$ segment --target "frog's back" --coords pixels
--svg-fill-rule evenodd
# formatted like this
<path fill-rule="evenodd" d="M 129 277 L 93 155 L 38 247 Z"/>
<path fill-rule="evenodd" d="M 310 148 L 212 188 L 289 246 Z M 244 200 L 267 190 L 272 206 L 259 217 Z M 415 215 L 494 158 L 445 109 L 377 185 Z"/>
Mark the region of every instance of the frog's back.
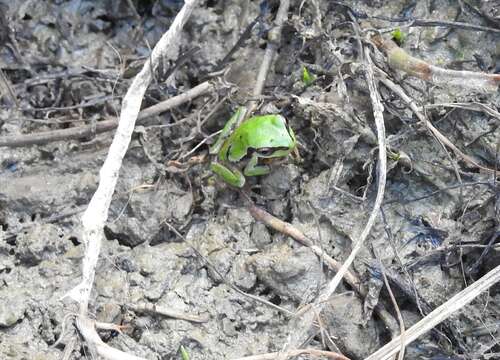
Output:
<path fill-rule="evenodd" d="M 239 135 L 243 137 L 243 141 L 247 144 L 248 148 L 256 149 L 281 147 L 288 148 L 292 140 L 286 124 L 286 120 L 280 115 L 265 115 L 263 116 L 257 116 L 243 123 L 240 127 L 241 131 Z"/>

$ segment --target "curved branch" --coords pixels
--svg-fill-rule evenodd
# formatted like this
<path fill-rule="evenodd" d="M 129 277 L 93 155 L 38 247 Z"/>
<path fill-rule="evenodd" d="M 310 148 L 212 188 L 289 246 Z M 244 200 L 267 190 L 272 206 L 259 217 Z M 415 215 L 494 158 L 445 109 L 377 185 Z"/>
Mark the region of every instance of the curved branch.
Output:
<path fill-rule="evenodd" d="M 98 122 L 93 125 L 88 125 L 59 130 L 11 136 L 6 136 L 0 137 L 0 147 L 20 147 L 32 145 L 40 145 L 62 140 L 77 139 L 114 130 L 118 127 L 118 119 L 111 119 Z M 209 82 L 204 82 L 187 91 L 184 93 L 142 110 L 138 115 L 137 120 L 137 124 L 143 123 L 145 119 L 169 110 L 182 104 L 190 101 L 195 98 L 205 94 L 213 90 L 214 86 Z"/>

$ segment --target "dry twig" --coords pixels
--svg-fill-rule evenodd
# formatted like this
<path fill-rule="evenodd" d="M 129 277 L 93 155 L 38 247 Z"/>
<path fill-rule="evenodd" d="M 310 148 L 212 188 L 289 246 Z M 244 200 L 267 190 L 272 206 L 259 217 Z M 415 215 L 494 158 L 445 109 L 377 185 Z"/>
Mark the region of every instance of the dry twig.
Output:
<path fill-rule="evenodd" d="M 405 331 L 404 345 L 408 345 L 420 336 L 424 334 L 449 317 L 454 313 L 472 301 L 484 291 L 500 281 L 500 267 L 499 265 L 477 281 L 463 290 L 435 309 L 424 318 L 410 328 Z M 402 339 L 397 337 L 364 360 L 386 360 L 391 359 L 400 349 Z"/>
<path fill-rule="evenodd" d="M 396 312 L 400 328 L 400 332 L 401 344 L 399 353 L 398 360 L 403 360 L 405 352 L 405 342 L 404 344 L 405 334 L 406 330 L 405 329 L 404 321 L 395 297 L 390 285 L 387 277 L 381 260 L 379 259 L 381 270 L 385 286 L 389 294 L 392 303 Z"/>
<path fill-rule="evenodd" d="M 352 14 L 358 19 L 364 19 L 371 18 L 391 22 L 402 23 L 401 27 L 445 27 L 477 31 L 496 33 L 500 33 L 500 29 L 462 22 L 433 19 L 417 19 L 405 16 L 397 18 L 393 18 L 381 15 L 372 15 L 355 9 L 339 1 L 331 1 L 331 2 L 344 7 L 351 11 Z M 491 17 L 477 9 L 470 4 L 466 4 L 470 7 L 479 15 L 485 17 L 488 21 L 498 25 L 498 23 Z"/>
<path fill-rule="evenodd" d="M 342 264 L 328 255 L 320 246 L 316 245 L 298 229 L 292 225 L 279 219 L 260 208 L 254 205 L 252 201 L 242 192 L 248 203 L 247 207 L 252 216 L 257 220 L 262 222 L 266 225 L 284 234 L 289 236 L 301 244 L 310 248 L 313 253 L 321 259 L 333 272 L 339 272 L 342 266 Z M 380 303 L 375 307 L 375 311 L 394 337 L 398 334 L 396 321 L 390 313 Z M 363 285 L 358 277 L 352 272 L 347 270 L 344 275 L 343 279 L 351 286 L 351 288 L 363 298 L 368 294 L 367 290 Z"/>
<path fill-rule="evenodd" d="M 412 27 L 431 27 L 440 26 L 461 29 L 477 31 L 496 33 L 500 33 L 500 29 L 496 29 L 491 27 L 487 27 L 479 25 L 455 21 L 439 20 L 414 19 L 410 22 L 408 26 Z"/>
<path fill-rule="evenodd" d="M 442 107 L 456 108 L 475 111 L 483 112 L 499 120 L 500 120 L 500 113 L 491 107 L 486 104 L 477 102 L 472 102 L 468 103 L 440 103 L 424 105 L 425 109 L 430 109 Z"/>
<path fill-rule="evenodd" d="M 490 92 L 495 91 L 500 84 L 500 75 L 469 71 L 460 71 L 441 68 L 409 55 L 406 51 L 399 47 L 394 41 L 386 39 L 379 35 L 377 35 L 371 38 L 375 44 L 386 53 L 389 65 L 395 69 L 403 71 L 411 75 L 438 85 L 442 85 L 447 86 L 452 85 L 467 88 Z"/>
<path fill-rule="evenodd" d="M 152 70 L 156 68 L 172 43 L 175 43 L 180 33 L 196 4 L 198 0 L 186 0 L 185 4 L 177 15 L 169 30 L 161 38 L 153 50 L 149 61 L 144 64 L 143 68 L 135 78 L 123 100 L 122 109 L 117 131 L 110 147 L 108 155 L 100 171 L 100 180 L 99 185 L 86 210 L 82 217 L 82 237 L 85 247 L 85 252 L 82 267 L 82 281 L 66 295 L 70 297 L 79 304 L 79 316 L 76 323 L 80 332 L 95 353 L 107 359 L 141 359 L 110 347 L 102 342 L 98 335 L 92 322 L 87 316 L 89 302 L 102 240 L 104 235 L 103 230 L 123 159 L 128 148 L 130 141 L 139 112 L 143 97 L 153 76 Z"/>
<path fill-rule="evenodd" d="M 92 347 L 91 351 L 107 359 L 112 360 L 146 360 L 143 358 L 139 357 L 123 352 L 112 347 L 103 342 L 99 336 L 96 330 L 95 323 L 87 317 L 81 316 L 76 319 L 76 323 L 79 331 L 82 336 Z"/>
<path fill-rule="evenodd" d="M 236 292 L 243 296 L 274 309 L 289 317 L 293 316 L 292 312 L 269 301 L 252 294 L 247 293 L 240 289 L 229 281 L 226 278 L 210 260 L 205 256 L 172 225 L 165 221 L 164 224 L 168 226 L 173 232 L 189 246 L 201 260 L 205 262 L 208 267 L 216 274 L 217 274 L 221 281 Z"/>
<path fill-rule="evenodd" d="M 281 39 L 281 35 L 284 22 L 287 20 L 290 4 L 290 0 L 280 0 L 280 3 L 274 23 L 273 29 L 269 32 L 268 39 L 269 41 L 267 45 L 259 71 L 254 89 L 253 96 L 254 98 L 261 95 L 270 69 L 277 51 L 280 45 Z M 255 101 L 251 101 L 248 106 L 247 115 L 251 115 L 257 106 Z"/>
<path fill-rule="evenodd" d="M 433 125 L 422 112 L 413 100 L 404 92 L 402 88 L 387 78 L 380 72 L 381 77 L 380 81 L 402 99 L 407 104 L 417 117 L 431 132 L 438 140 L 448 147 L 465 162 L 485 172 L 492 174 L 496 174 L 495 170 L 486 167 L 479 164 L 471 157 L 462 152 L 458 147 L 449 140 L 436 128 Z"/>
<path fill-rule="evenodd" d="M 386 150 L 385 127 L 383 113 L 383 106 L 380 100 L 379 94 L 376 88 L 373 71 L 373 65 L 370 56 L 370 52 L 369 48 L 365 48 L 366 54 L 366 78 L 370 92 L 370 96 L 377 130 L 377 138 L 379 146 L 378 181 L 376 199 L 368 220 L 360 236 L 354 243 L 350 254 L 342 266 L 319 297 L 315 300 L 312 307 L 299 318 L 293 319 L 296 320 L 292 326 L 296 331 L 290 333 L 288 341 L 284 348 L 284 351 L 295 349 L 302 343 L 307 336 L 307 333 L 311 327 L 314 317 L 321 312 L 323 308 L 337 288 L 343 277 L 344 277 L 359 251 L 360 251 L 374 224 L 379 214 L 383 199 L 386 181 L 386 161 L 387 157 Z M 287 357 L 282 355 L 279 360 L 285 359 Z"/>
<path fill-rule="evenodd" d="M 147 313 L 157 314 L 168 317 L 187 321 L 197 323 L 204 323 L 209 321 L 209 317 L 207 316 L 193 315 L 189 314 L 163 306 L 147 303 L 139 303 L 141 304 L 128 305 L 127 307 L 136 312 L 140 312 Z"/>
<path fill-rule="evenodd" d="M 98 134 L 113 130 L 118 127 L 119 123 L 117 119 L 111 119 L 98 122 L 96 124 L 51 131 L 13 136 L 0 137 L 0 147 L 19 147 L 31 145 L 40 145 L 56 141 L 83 138 L 94 134 Z M 139 112 L 137 119 L 137 124 L 143 123 L 145 119 L 169 110 L 180 105 L 190 101 L 199 96 L 206 94 L 214 89 L 214 85 L 207 81 L 179 95 L 147 108 Z"/>
<path fill-rule="evenodd" d="M 297 350 L 293 350 L 286 353 L 285 355 L 289 357 L 303 355 L 310 355 L 316 357 L 325 357 L 329 359 L 336 360 L 348 360 L 350 359 L 340 354 L 334 352 L 318 350 L 314 349 L 299 349 Z M 277 359 L 280 353 L 267 353 L 269 354 L 264 354 L 234 359 L 232 360 L 272 360 Z"/>
<path fill-rule="evenodd" d="M 324 261 L 330 269 L 336 272 L 340 270 L 342 264 L 328 255 L 318 246 L 313 244 L 313 242 L 308 238 L 298 229 L 292 225 L 279 219 L 260 208 L 256 206 L 247 198 L 248 204 L 247 208 L 253 217 L 257 220 L 262 222 L 268 226 L 284 234 L 289 236 L 303 245 L 310 248 L 316 255 Z M 347 271 L 344 277 L 346 281 L 355 291 L 360 292 L 364 295 L 361 289 L 361 283 L 358 277 L 350 271 Z"/>

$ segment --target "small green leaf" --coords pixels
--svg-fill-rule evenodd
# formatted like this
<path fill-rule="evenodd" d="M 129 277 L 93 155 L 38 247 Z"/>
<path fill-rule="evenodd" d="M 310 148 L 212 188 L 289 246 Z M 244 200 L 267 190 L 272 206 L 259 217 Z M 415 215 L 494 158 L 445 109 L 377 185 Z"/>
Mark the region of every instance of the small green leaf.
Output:
<path fill-rule="evenodd" d="M 315 77 L 309 73 L 309 72 L 305 66 L 303 66 L 302 77 L 302 81 L 307 88 L 309 86 L 315 81 Z"/>
<path fill-rule="evenodd" d="M 399 28 L 397 28 L 391 32 L 392 37 L 395 42 L 399 45 L 401 46 L 404 42 L 406 38 L 406 34 Z"/>
<path fill-rule="evenodd" d="M 180 346 L 181 360 L 190 360 L 189 354 L 188 353 L 185 348 L 184 348 L 183 345 Z"/>

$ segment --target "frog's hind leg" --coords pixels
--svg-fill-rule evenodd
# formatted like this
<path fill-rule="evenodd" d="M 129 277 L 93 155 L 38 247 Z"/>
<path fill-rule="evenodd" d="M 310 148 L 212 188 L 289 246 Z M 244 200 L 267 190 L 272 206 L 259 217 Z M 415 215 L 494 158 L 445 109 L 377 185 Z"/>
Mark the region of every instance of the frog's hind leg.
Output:
<path fill-rule="evenodd" d="M 245 178 L 241 172 L 237 170 L 231 170 L 224 166 L 215 162 L 211 164 L 211 170 L 218 175 L 225 181 L 231 185 L 238 188 L 242 188 L 245 183 Z"/>
<path fill-rule="evenodd" d="M 258 176 L 267 174 L 271 171 L 270 170 L 269 166 L 263 165 L 257 165 L 258 161 L 258 157 L 256 153 L 254 153 L 251 157 L 249 161 L 244 169 L 244 172 L 245 176 Z"/>
<path fill-rule="evenodd" d="M 209 149 L 209 154 L 217 154 L 223 146 L 224 142 L 230 135 L 239 124 L 241 123 L 246 112 L 246 108 L 240 106 L 234 114 L 226 123 L 216 141 Z"/>

